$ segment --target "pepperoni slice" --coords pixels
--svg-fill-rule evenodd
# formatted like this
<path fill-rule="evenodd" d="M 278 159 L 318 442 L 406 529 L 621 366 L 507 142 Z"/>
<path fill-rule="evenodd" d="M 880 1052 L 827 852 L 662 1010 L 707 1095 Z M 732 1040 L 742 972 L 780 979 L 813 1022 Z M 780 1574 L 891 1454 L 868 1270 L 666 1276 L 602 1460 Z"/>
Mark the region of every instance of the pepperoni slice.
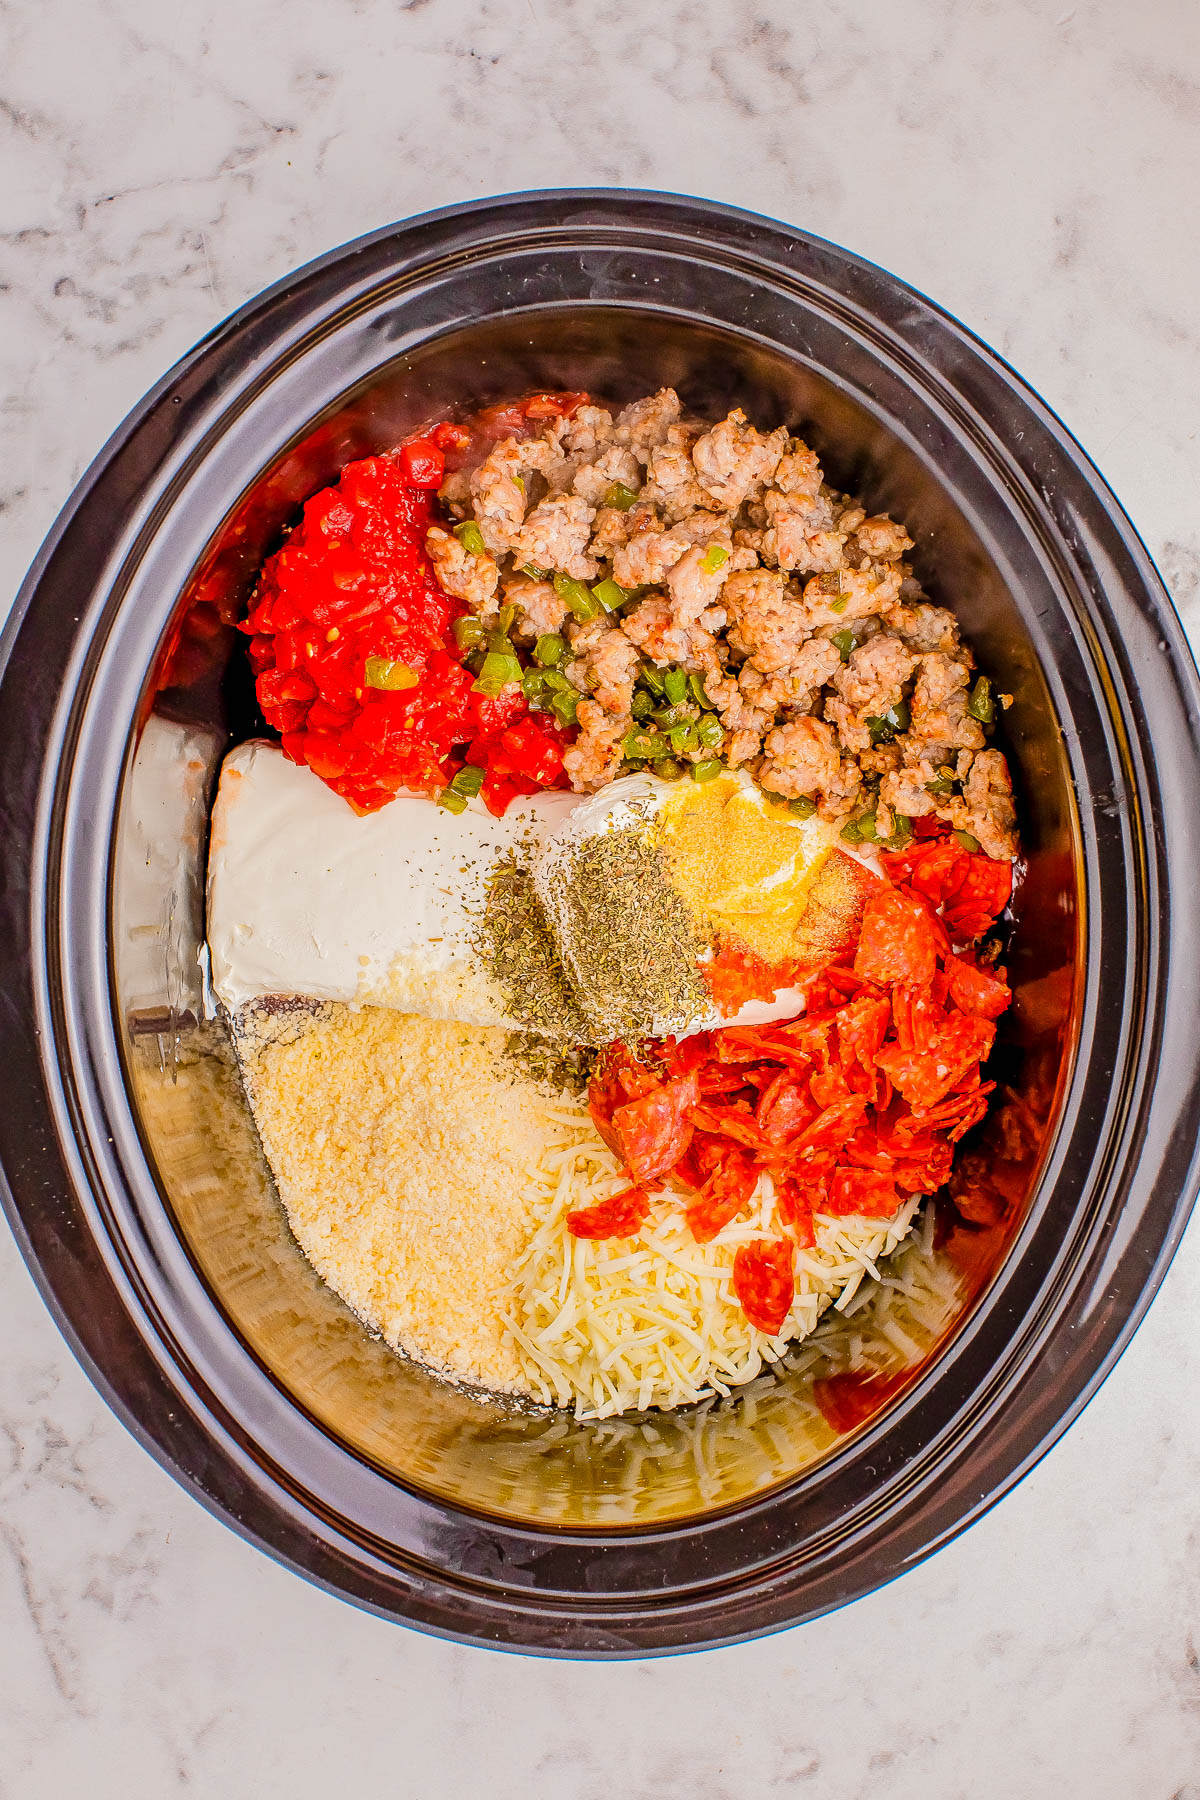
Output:
<path fill-rule="evenodd" d="M 852 1096 L 841 1064 L 831 1064 L 828 1068 L 815 1071 L 810 1082 L 810 1090 L 813 1100 L 819 1108 L 828 1109 L 845 1101 Z"/>
<path fill-rule="evenodd" d="M 779 1215 L 801 1247 L 811 1247 L 815 1242 L 813 1212 L 824 1209 L 827 1198 L 826 1185 L 823 1181 L 801 1182 L 791 1177 L 776 1175 L 775 1180 L 776 1202 Z"/>
<path fill-rule="evenodd" d="M 1011 991 L 1006 983 L 980 967 L 964 953 L 948 958 L 945 968 L 949 996 L 955 1005 L 963 1012 L 987 1019 L 996 1019 L 1006 1010 L 1012 999 Z"/>
<path fill-rule="evenodd" d="M 927 984 L 935 973 L 937 944 L 928 911 L 917 898 L 904 895 L 893 889 L 882 889 L 869 899 L 864 911 L 860 940 L 855 959 L 855 972 L 866 979 L 881 983 L 904 982 L 917 986 Z"/>
<path fill-rule="evenodd" d="M 943 907 L 943 917 L 947 930 L 958 939 L 968 941 L 978 937 L 990 927 L 1012 897 L 1012 865 L 1007 862 L 994 860 L 981 853 L 971 853 L 966 856 L 967 865 L 963 878 Z"/>
<path fill-rule="evenodd" d="M 704 1191 L 686 1210 L 687 1222 L 697 1243 L 708 1243 L 738 1214 L 751 1198 L 759 1176 L 759 1167 L 747 1153 L 736 1148 L 727 1151 L 720 1165 L 715 1168 Z"/>
<path fill-rule="evenodd" d="M 797 1149 L 841 1150 L 857 1128 L 866 1110 L 867 1102 L 863 1096 L 851 1095 L 823 1110 L 813 1122 L 802 1133 L 795 1144 Z"/>
<path fill-rule="evenodd" d="M 886 1033 L 891 1015 L 887 999 L 866 993 L 844 1006 L 837 1014 L 836 1027 L 843 1065 L 857 1062 L 873 1074 L 876 1057 Z"/>
<path fill-rule="evenodd" d="M 814 1115 L 814 1106 L 802 1086 L 793 1079 L 787 1070 L 780 1070 L 780 1080 L 765 1091 L 761 1101 L 758 1116 L 761 1128 L 772 1145 L 781 1146 L 788 1144 L 810 1123 Z"/>
<path fill-rule="evenodd" d="M 638 1187 L 631 1187 L 589 1208 L 574 1210 L 566 1214 L 567 1228 L 574 1237 L 600 1240 L 614 1237 L 623 1238 L 635 1235 L 650 1213 L 649 1202 L 645 1193 Z"/>
<path fill-rule="evenodd" d="M 602 1052 L 589 1087 L 589 1111 L 599 1134 L 616 1154 L 622 1155 L 619 1137 L 612 1123 L 615 1112 L 629 1101 L 654 1092 L 660 1084 L 652 1070 L 632 1056 L 623 1043 L 615 1041 Z"/>
<path fill-rule="evenodd" d="M 758 1127 L 749 1113 L 734 1105 L 717 1107 L 698 1105 L 693 1108 L 692 1119 L 695 1126 L 727 1138 L 752 1150 L 773 1149 L 770 1141 Z"/>
<path fill-rule="evenodd" d="M 906 983 L 900 983 L 893 989 L 891 1005 L 897 1040 L 903 1049 L 924 1052 L 932 1047 L 947 1018 L 945 1009 L 936 1003 L 932 984 L 917 987 Z"/>
<path fill-rule="evenodd" d="M 693 1133 L 693 1123 L 689 1115 L 699 1096 L 698 1076 L 693 1071 L 617 1108 L 612 1115 L 610 1126 L 617 1151 L 637 1183 L 643 1183 L 667 1173 L 687 1150 Z"/>
<path fill-rule="evenodd" d="M 732 1274 L 733 1289 L 750 1324 L 768 1336 L 777 1336 L 791 1307 L 794 1295 L 793 1261 L 794 1247 L 790 1239 L 757 1241 L 740 1247 L 735 1256 Z"/>
<path fill-rule="evenodd" d="M 956 1013 L 938 1033 L 932 1047 L 925 1052 L 905 1051 L 899 1044 L 881 1050 L 878 1061 L 898 1092 L 914 1107 L 931 1108 L 964 1083 L 974 1067 L 989 1054 L 996 1028 L 991 1022 Z"/>
<path fill-rule="evenodd" d="M 863 1168 L 841 1168 L 833 1176 L 829 1184 L 828 1211 L 837 1216 L 851 1215 L 874 1218 L 888 1218 L 897 1211 L 900 1201 L 893 1176 L 889 1173 Z"/>

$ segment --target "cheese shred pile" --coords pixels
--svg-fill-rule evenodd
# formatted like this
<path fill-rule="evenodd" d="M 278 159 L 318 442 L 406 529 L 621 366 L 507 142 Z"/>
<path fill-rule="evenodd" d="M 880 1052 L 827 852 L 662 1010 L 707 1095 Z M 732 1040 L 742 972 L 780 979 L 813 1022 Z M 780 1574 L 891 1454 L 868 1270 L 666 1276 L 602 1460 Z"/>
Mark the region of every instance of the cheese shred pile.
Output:
<path fill-rule="evenodd" d="M 910 1198 L 891 1220 L 816 1217 L 814 1246 L 795 1251 L 795 1300 L 779 1334 L 769 1338 L 750 1325 L 732 1289 L 733 1256 L 743 1243 L 786 1235 L 766 1175 L 742 1213 L 706 1246 L 695 1243 L 677 1195 L 652 1196 L 652 1214 L 635 1238 L 598 1241 L 573 1237 L 565 1223 L 568 1211 L 593 1205 L 628 1185 L 628 1178 L 596 1133 L 584 1108 L 565 1104 L 549 1112 L 560 1141 L 547 1146 L 535 1171 L 534 1232 L 514 1271 L 505 1317 L 529 1394 L 542 1403 L 573 1409 L 579 1419 L 603 1419 L 633 1410 L 686 1406 L 746 1384 L 783 1355 L 791 1342 L 809 1335 L 830 1304 L 845 1311 L 865 1278 L 878 1278 L 878 1265 L 909 1233 L 920 1200 Z"/>

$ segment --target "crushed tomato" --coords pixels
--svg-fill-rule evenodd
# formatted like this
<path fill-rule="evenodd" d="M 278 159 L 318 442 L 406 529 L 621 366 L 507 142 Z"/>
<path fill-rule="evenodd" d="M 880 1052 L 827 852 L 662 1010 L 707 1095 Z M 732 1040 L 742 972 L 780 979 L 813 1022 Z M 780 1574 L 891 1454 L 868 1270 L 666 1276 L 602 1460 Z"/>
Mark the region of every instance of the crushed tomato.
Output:
<path fill-rule="evenodd" d="M 245 623 L 258 698 L 267 723 L 280 733 L 286 756 L 307 766 L 362 814 L 379 809 L 403 789 L 433 794 L 446 787 L 464 764 L 484 770 L 480 793 L 489 810 L 500 816 L 514 798 L 564 784 L 562 750 L 574 734 L 545 713 L 531 715 L 520 682 L 511 682 L 494 698 L 475 691 L 474 678 L 465 667 L 451 627 L 465 609 L 440 588 L 423 547 L 448 458 L 458 460 L 471 440 L 467 428 L 444 423 L 385 454 L 346 464 L 338 480 L 308 500 L 299 523 L 264 568 Z M 581 397 L 537 395 L 526 406 L 568 411 Z"/>

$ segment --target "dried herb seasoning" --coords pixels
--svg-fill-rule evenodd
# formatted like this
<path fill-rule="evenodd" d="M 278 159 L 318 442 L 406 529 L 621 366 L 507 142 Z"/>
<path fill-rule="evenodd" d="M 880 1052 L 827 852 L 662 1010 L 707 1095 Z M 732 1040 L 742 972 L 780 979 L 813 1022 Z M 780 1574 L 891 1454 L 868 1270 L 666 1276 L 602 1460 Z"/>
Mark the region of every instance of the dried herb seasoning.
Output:
<path fill-rule="evenodd" d="M 646 825 L 640 822 L 589 836 L 567 850 L 549 882 L 548 893 L 566 966 L 591 1024 L 590 1041 L 604 1043 L 616 1037 L 629 1041 L 679 1028 L 710 1010 L 709 995 L 697 968 L 697 960 L 710 946 L 710 937 L 671 883 L 665 858 Z"/>
<path fill-rule="evenodd" d="M 514 855 L 499 860 L 489 879 L 484 909 L 475 927 L 475 949 L 502 994 L 508 1015 L 527 1033 L 560 1045 L 575 1045 L 588 1039 L 588 1025 L 573 992 L 529 874 Z"/>
<path fill-rule="evenodd" d="M 524 1076 L 542 1085 L 579 1095 L 586 1093 L 598 1054 L 596 1050 L 583 1044 L 567 1045 L 552 1042 L 534 1035 L 514 1032 L 508 1035 L 504 1055 Z"/>

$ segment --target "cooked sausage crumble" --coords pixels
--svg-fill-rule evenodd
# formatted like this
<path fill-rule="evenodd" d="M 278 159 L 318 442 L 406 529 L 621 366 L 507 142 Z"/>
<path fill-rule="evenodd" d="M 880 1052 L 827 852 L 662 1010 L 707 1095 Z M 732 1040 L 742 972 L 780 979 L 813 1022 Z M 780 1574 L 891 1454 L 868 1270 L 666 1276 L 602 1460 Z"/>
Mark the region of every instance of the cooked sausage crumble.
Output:
<path fill-rule="evenodd" d="M 672 754 L 653 765 L 666 774 L 721 763 L 746 767 L 764 788 L 834 819 L 870 820 L 862 835 L 889 841 L 915 818 L 937 816 L 999 860 L 1018 854 L 1011 783 L 1004 756 L 986 743 L 1001 697 L 979 676 L 953 613 L 928 602 L 905 557 L 913 542 L 901 524 L 827 485 L 813 450 L 783 428 L 761 433 L 737 407 L 715 425 L 687 416 L 674 389 L 665 388 L 615 413 L 592 403 L 491 444 L 478 464 L 449 476 L 441 496 L 454 520 L 474 522 L 473 552 L 451 531 L 432 527 L 426 545 L 442 586 L 488 623 L 507 608 L 513 638 L 527 645 L 557 633 L 567 646 L 562 671 L 578 695 L 578 736 L 563 758 L 574 789 L 593 792 L 644 761 L 652 740 Z M 665 671 L 695 677 L 684 700 L 662 704 Z"/>

